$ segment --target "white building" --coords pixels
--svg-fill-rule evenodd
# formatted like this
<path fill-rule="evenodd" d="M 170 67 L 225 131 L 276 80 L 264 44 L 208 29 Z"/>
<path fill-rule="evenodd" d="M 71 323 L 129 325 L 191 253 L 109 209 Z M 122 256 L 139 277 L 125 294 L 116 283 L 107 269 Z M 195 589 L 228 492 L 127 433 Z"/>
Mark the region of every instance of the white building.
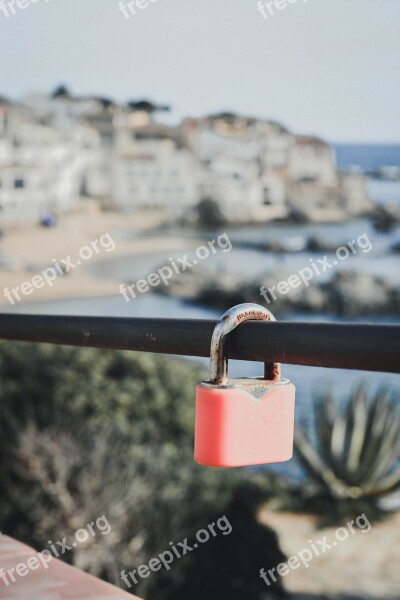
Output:
<path fill-rule="evenodd" d="M 290 149 L 293 142 L 293 136 L 288 132 L 282 128 L 276 127 L 271 127 L 262 140 L 262 151 L 261 160 L 263 171 L 268 172 L 272 170 L 279 169 L 288 166 Z"/>
<path fill-rule="evenodd" d="M 260 179 L 262 194 L 262 205 L 268 205 L 283 206 L 286 202 L 286 196 L 287 184 L 285 175 L 277 170 L 271 170 L 263 173 Z"/>
<path fill-rule="evenodd" d="M 222 155 L 249 161 L 257 161 L 261 155 L 262 147 L 262 142 L 261 138 L 253 128 L 248 124 L 248 120 L 240 117 L 222 114 L 204 119 L 187 119 L 183 122 L 182 127 L 184 142 L 196 156 L 199 161 L 206 163 L 213 160 L 217 157 Z"/>
<path fill-rule="evenodd" d="M 48 183 L 45 176 L 36 169 L 31 167 L 23 167 L 16 165 L 2 165 L 0 168 L 0 223 L 2 226 L 27 221 L 38 222 L 45 214 L 51 203 L 51 199 L 47 193 Z"/>
<path fill-rule="evenodd" d="M 52 126 L 51 115 L 43 113 L 40 119 L 36 120 L 36 112 L 31 113 L 29 108 L 14 105 L 0 108 L 0 128 L 2 132 L 0 139 L 0 223 L 31 221 L 36 222 L 50 212 L 57 213 L 75 208 L 78 204 L 86 172 L 91 164 L 95 162 L 100 143 L 96 132 L 83 124 L 72 122 L 65 128 Z"/>
<path fill-rule="evenodd" d="M 137 102 L 123 107 L 100 98 L 73 98 L 63 92 L 54 97 L 36 95 L 29 97 L 24 104 L 10 104 L 0 100 L 0 223 L 26 220 L 37 221 L 46 213 L 68 211 L 78 206 L 83 196 L 95 198 L 105 207 L 129 211 L 139 208 L 167 208 L 178 211 L 195 206 L 204 198 L 214 199 L 224 212 L 237 219 L 268 218 L 274 214 L 282 214 L 290 203 L 310 203 L 329 204 L 339 186 L 356 203 L 361 201 L 362 183 L 343 180 L 339 185 L 333 148 L 318 138 L 293 135 L 280 124 L 276 122 L 223 113 L 200 119 L 185 119 L 179 127 L 168 127 L 153 121 L 151 115 L 158 107 L 146 101 Z"/>
<path fill-rule="evenodd" d="M 171 208 L 180 208 L 194 206 L 200 199 L 200 167 L 194 156 L 188 149 L 181 147 L 175 130 L 154 123 L 149 121 L 140 127 L 124 127 L 116 130 L 112 163 L 112 188 L 113 204 L 121 210 L 130 211 L 139 208 L 150 208 L 154 207 Z"/>
<path fill-rule="evenodd" d="M 288 171 L 288 177 L 292 182 L 311 181 L 327 187 L 334 187 L 338 184 L 335 156 L 333 148 L 319 138 L 306 136 L 295 136 L 289 150 Z"/>

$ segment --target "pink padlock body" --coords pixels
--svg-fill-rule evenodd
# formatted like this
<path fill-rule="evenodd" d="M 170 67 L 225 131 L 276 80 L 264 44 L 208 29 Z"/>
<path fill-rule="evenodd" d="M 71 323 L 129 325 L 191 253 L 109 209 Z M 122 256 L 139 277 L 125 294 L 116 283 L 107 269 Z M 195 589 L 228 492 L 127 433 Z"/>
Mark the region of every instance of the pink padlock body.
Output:
<path fill-rule="evenodd" d="M 262 395 L 261 385 L 266 387 L 266 394 L 259 399 L 245 390 L 247 384 L 224 388 L 204 383 L 197 386 L 196 395 L 195 445 L 194 454 L 195 461 L 203 465 L 221 467 L 231 467 L 282 462 L 291 459 L 293 452 L 293 440 L 295 397 L 295 386 L 289 382 L 283 385 L 276 382 L 259 380 L 257 388 L 258 394 Z M 256 382 L 253 380 L 252 389 Z"/>

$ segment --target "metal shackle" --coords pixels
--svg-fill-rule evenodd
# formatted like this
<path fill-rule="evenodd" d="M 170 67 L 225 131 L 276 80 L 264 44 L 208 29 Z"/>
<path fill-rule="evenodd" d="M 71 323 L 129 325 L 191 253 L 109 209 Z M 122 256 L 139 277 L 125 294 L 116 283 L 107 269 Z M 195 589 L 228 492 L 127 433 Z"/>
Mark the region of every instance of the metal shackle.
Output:
<path fill-rule="evenodd" d="M 225 312 L 219 320 L 214 330 L 211 343 L 210 362 L 211 362 L 210 383 L 225 385 L 228 383 L 228 360 L 226 353 L 225 336 L 237 327 L 242 323 L 249 320 L 277 321 L 272 313 L 267 309 L 259 305 L 252 303 L 244 303 L 235 306 Z M 281 365 L 278 363 L 264 363 L 264 379 L 277 381 L 281 380 Z"/>

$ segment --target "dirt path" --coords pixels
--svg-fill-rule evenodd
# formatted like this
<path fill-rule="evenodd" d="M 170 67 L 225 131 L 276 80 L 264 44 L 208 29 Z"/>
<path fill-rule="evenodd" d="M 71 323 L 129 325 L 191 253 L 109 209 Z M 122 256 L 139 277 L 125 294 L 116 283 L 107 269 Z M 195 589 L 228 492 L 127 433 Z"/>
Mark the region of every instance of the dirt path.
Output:
<path fill-rule="evenodd" d="M 353 524 L 353 531 L 344 523 L 344 529 L 330 528 L 316 529 L 316 520 L 309 516 L 273 512 L 267 507 L 260 511 L 260 521 L 272 527 L 278 535 L 282 549 L 288 557 L 297 555 L 303 550 L 308 549 L 312 556 L 307 569 L 302 563 L 295 569 L 291 569 L 283 578 L 284 587 L 297 599 L 322 597 L 339 598 L 344 596 L 353 598 L 400 599 L 400 512 L 392 516 L 386 521 L 372 524 L 371 529 L 363 518 L 359 522 L 362 529 Z M 310 541 L 321 555 L 315 556 Z M 325 535 L 330 548 L 326 547 L 322 541 Z M 304 553 L 306 560 L 310 554 Z"/>

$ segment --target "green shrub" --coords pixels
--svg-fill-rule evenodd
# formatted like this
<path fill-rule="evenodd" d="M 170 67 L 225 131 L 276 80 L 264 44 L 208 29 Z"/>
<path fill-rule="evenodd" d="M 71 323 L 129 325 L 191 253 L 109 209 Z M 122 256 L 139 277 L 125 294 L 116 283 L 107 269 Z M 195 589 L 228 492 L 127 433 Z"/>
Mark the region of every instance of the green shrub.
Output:
<path fill-rule="evenodd" d="M 96 536 L 83 547 L 79 546 L 62 558 L 81 568 L 122 586 L 119 571 L 136 568 L 169 547 L 170 540 L 181 540 L 207 525 L 211 514 L 224 514 L 239 484 L 248 486 L 248 477 L 245 470 L 206 469 L 193 462 L 193 439 L 195 386 L 206 375 L 197 364 L 157 356 L 126 352 L 15 343 L 0 344 L 0 457 L 0 530 L 42 549 L 48 547 L 48 540 L 70 539 L 76 530 L 105 514 L 113 530 L 107 536 Z M 271 532 L 272 540 L 263 557 L 251 540 L 247 540 L 264 567 L 273 567 L 282 559 L 276 540 Z M 151 578 L 143 580 L 133 591 L 150 599 L 158 584 L 155 572 Z M 178 564 L 167 578 L 170 586 L 174 586 L 183 566 Z M 224 585 L 229 593 L 229 580 Z"/>

